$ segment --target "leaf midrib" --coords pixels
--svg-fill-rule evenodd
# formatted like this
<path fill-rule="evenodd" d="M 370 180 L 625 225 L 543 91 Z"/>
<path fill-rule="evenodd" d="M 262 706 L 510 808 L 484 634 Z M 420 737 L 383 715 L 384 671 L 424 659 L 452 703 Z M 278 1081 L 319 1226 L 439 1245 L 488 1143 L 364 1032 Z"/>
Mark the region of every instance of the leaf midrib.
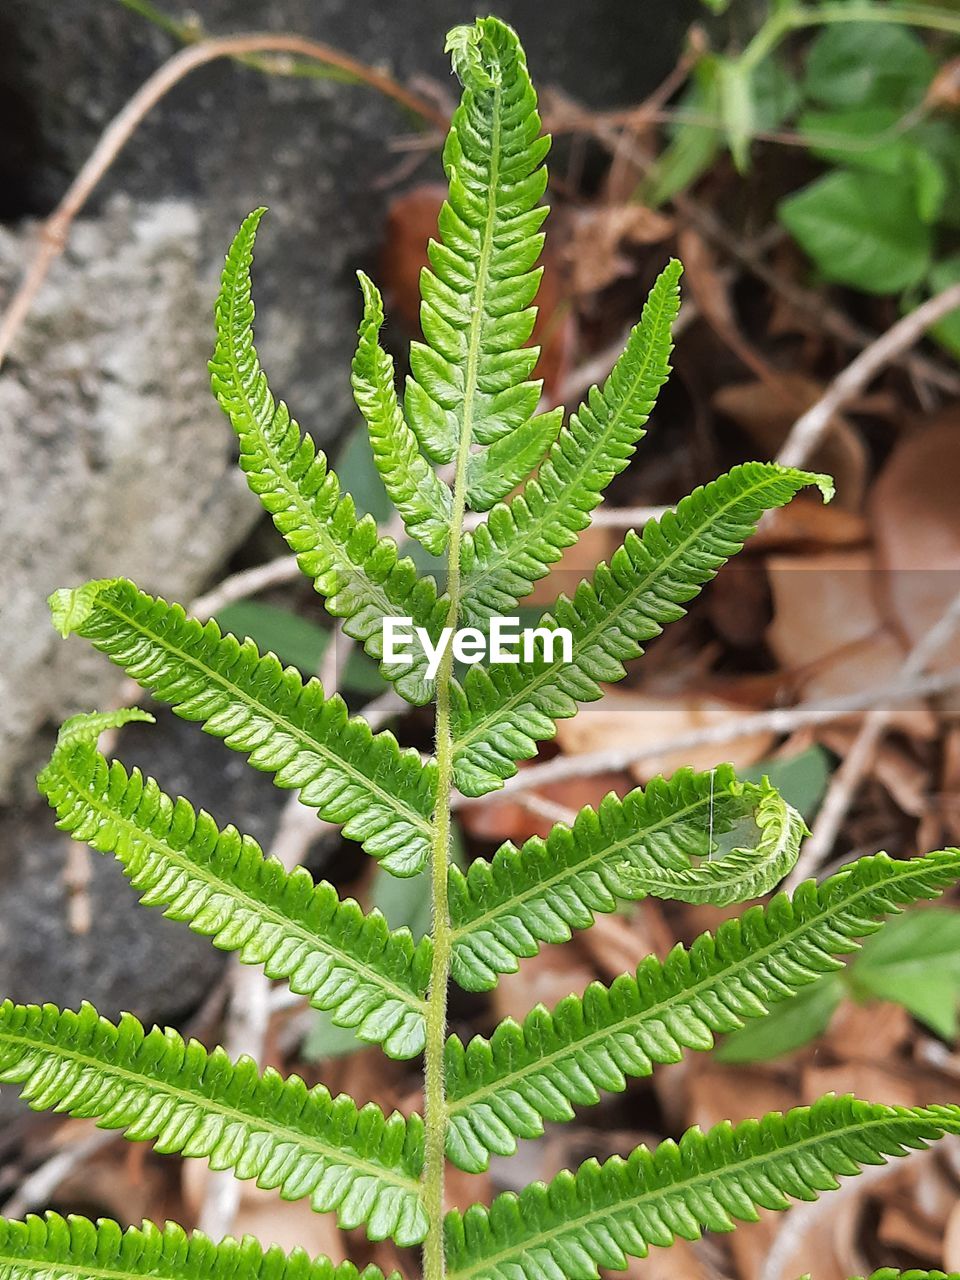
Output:
<path fill-rule="evenodd" d="M 254 699 L 231 680 L 165 637 L 151 631 L 136 618 L 116 605 L 101 598 L 98 603 L 103 608 L 162 649 L 196 668 L 212 681 L 234 695 L 239 702 L 273 722 L 276 728 L 288 733 L 299 741 L 305 749 L 318 755 L 328 768 L 338 770 L 385 802 L 388 810 L 402 810 L 412 824 L 428 837 L 431 829 L 428 821 L 397 796 L 389 793 L 341 757 L 337 756 L 327 747 L 319 743 L 291 720 Z"/>
<path fill-rule="evenodd" d="M 334 524 L 333 517 L 327 525 L 318 521 L 311 506 L 287 475 L 248 394 L 248 384 L 240 365 L 234 337 L 237 326 L 236 310 L 238 303 L 237 290 L 230 289 L 228 336 L 224 345 L 235 388 L 242 399 L 248 421 L 256 435 L 265 456 L 269 461 L 273 475 L 298 511 L 304 523 L 337 566 L 338 573 L 345 573 L 353 586 L 361 582 L 368 600 L 384 616 L 399 616 L 386 591 L 366 571 L 365 559 L 355 561 L 345 547 L 332 537 L 330 531 Z M 260 378 L 264 378 L 265 404 L 269 406 L 270 424 L 276 419 L 277 401 L 271 393 L 250 334 L 253 369 L 250 382 L 254 383 Z M 290 424 L 300 430 L 299 425 L 290 414 Z M 334 475 L 327 461 L 327 475 Z M 337 507 L 342 499 L 341 494 L 333 506 Z M 378 535 L 377 546 L 385 542 Z M 298 560 L 304 551 L 296 552 Z M 342 569 L 343 561 L 350 567 Z M 320 456 L 326 457 L 317 449 Z"/>
<path fill-rule="evenodd" d="M 261 920 L 265 918 L 320 951 L 341 959 L 345 966 L 364 975 L 370 983 L 387 991 L 416 1012 L 423 1013 L 426 1007 L 425 1001 L 397 986 L 363 961 L 340 950 L 330 944 L 324 935 L 316 934 L 270 905 L 214 874 L 191 859 L 186 851 L 179 851 L 152 832 L 147 832 L 128 817 L 111 810 L 101 797 L 85 789 L 82 779 L 69 771 L 68 762 L 60 760 L 60 769 L 80 800 L 113 823 L 123 827 L 131 838 L 145 844 L 161 857 L 165 857 L 195 879 L 207 885 L 211 893 L 219 892 L 229 898 L 241 900 L 247 910 Z M 126 868 L 125 860 L 113 851 Z"/>
<path fill-rule="evenodd" d="M 6 1042 L 15 1048 L 57 1059 L 68 1059 L 83 1067 L 128 1083 L 135 1089 L 152 1096 L 165 1092 L 175 1103 L 208 1111 L 256 1130 L 265 1130 L 278 1142 L 290 1142 L 335 1164 L 344 1164 L 389 1184 L 415 1192 L 419 1183 L 413 1178 L 322 1142 L 314 1136 L 295 1129 L 286 1129 L 267 1118 L 251 1114 L 196 1093 L 179 1088 L 160 1078 L 154 1078 L 75 1050 L 33 1039 L 0 1029 L 0 1043 Z M 125 1130 L 138 1122 L 138 1115 L 113 1127 Z M 29 1086 L 29 1077 L 14 1083 Z"/>
<path fill-rule="evenodd" d="M 546 506 L 543 515 L 525 527 L 518 538 L 505 547 L 490 538 L 497 553 L 487 559 L 482 569 L 470 578 L 470 589 L 463 598 L 468 601 L 478 595 L 483 585 L 492 575 L 522 552 L 532 540 L 544 536 L 544 531 L 552 522 L 565 528 L 563 508 L 557 509 L 558 504 L 562 504 L 567 494 L 577 485 L 582 484 L 593 468 L 596 459 L 609 445 L 625 415 L 632 397 L 648 374 L 653 357 L 652 345 L 647 352 L 643 366 L 601 434 L 592 438 L 591 447 L 582 455 L 580 465 L 569 479 L 562 482 Z M 598 490 L 594 504 L 588 512 L 579 512 L 587 518 L 588 526 L 593 511 L 601 500 L 602 493 Z M 638 436 L 630 448 L 635 448 L 646 432 L 641 425 Z M 657 322 L 661 322 L 665 307 L 665 301 L 658 307 Z M 579 409 L 571 416 L 580 426 Z M 545 566 L 539 577 L 544 577 L 550 566 Z M 562 447 L 559 439 L 554 447 L 560 451 Z M 570 436 L 570 428 L 565 426 L 564 431 Z M 582 401 L 580 409 L 587 403 Z M 514 499 L 508 506 L 513 507 Z"/>
<path fill-rule="evenodd" d="M 820 1144 L 841 1141 L 848 1136 L 861 1136 L 868 1131 L 911 1120 L 930 1123 L 932 1133 L 920 1136 L 925 1142 L 935 1140 L 936 1132 L 954 1132 L 960 1124 L 960 1115 L 950 1117 L 911 1113 L 905 1116 L 895 1112 L 885 1116 L 853 1121 L 824 1133 L 812 1134 L 771 1151 L 754 1154 L 718 1169 L 699 1172 L 663 1187 L 646 1190 L 630 1200 L 620 1199 L 613 1203 L 599 1206 L 548 1231 L 541 1231 L 510 1248 L 499 1252 L 466 1268 L 450 1269 L 451 1277 L 465 1277 L 480 1273 L 492 1274 L 506 1261 L 518 1253 L 527 1252 L 550 1243 L 557 1238 L 576 1232 L 599 1217 L 622 1214 L 644 1203 L 653 1203 L 722 1178 L 735 1182 L 740 1174 L 754 1167 L 774 1163 Z M 725 1212 L 735 1219 L 743 1221 L 738 1213 L 725 1208 Z M 777 1191 L 793 1200 L 798 1197 L 778 1187 Z M 699 1225 L 706 1230 L 701 1214 L 694 1213 Z M 830 1169 L 831 1177 L 843 1177 L 844 1173 Z M 883 1163 L 898 1157 L 884 1154 Z M 752 1205 L 759 1203 L 747 1192 Z M 676 1240 L 676 1232 L 671 1228 L 671 1234 Z"/>
<path fill-rule="evenodd" d="M 634 605 L 637 597 L 648 590 L 653 582 L 660 578 L 689 548 L 702 540 L 704 529 L 723 517 L 732 508 L 769 485 L 775 479 L 783 479 L 782 473 L 766 474 L 763 479 L 734 495 L 709 512 L 707 518 L 697 524 L 691 531 L 644 579 L 626 591 L 620 601 L 604 610 L 602 618 L 574 641 L 582 651 L 592 645 L 597 635 L 612 629 L 613 625 L 625 609 Z M 517 706 L 528 701 L 542 685 L 556 678 L 556 663 L 534 675 L 491 712 L 477 720 L 463 736 L 457 739 L 455 745 L 458 753 L 473 742 L 491 725 L 495 724 Z M 554 620 L 549 610 L 541 619 L 539 625 L 545 625 L 548 620 Z M 576 662 L 577 669 L 582 670 L 581 664 Z M 518 674 L 523 675 L 522 669 L 517 668 Z"/>
<path fill-rule="evenodd" d="M 658 834 L 662 829 L 687 820 L 700 809 L 710 805 L 710 797 L 699 797 L 696 801 L 665 816 L 651 826 L 632 830 L 629 834 L 590 854 L 574 867 L 568 867 L 505 900 L 499 902 L 489 910 L 453 930 L 454 942 L 482 929 L 484 925 L 508 911 L 514 910 L 532 897 L 544 895 L 556 884 L 584 873 L 596 863 L 625 850 L 638 840 L 649 840 Z M 618 893 L 613 895 L 627 901 L 637 901 L 651 893 L 648 889 L 635 896 Z M 577 836 L 574 826 L 570 835 Z M 469 872 L 465 878 L 469 887 Z M 549 836 L 544 843 L 549 847 Z M 523 854 L 523 846 L 517 853 Z M 493 866 L 493 860 L 488 865 Z"/>
<path fill-rule="evenodd" d="M 450 1100 L 450 1113 L 465 1111 L 488 1095 L 509 1086 L 517 1078 L 528 1073 L 539 1074 L 568 1054 L 589 1048 L 594 1041 L 630 1028 L 630 1024 L 654 1019 L 677 1004 L 690 1004 L 703 992 L 720 981 L 727 981 L 744 969 L 754 967 L 757 963 L 843 911 L 851 911 L 859 899 L 917 874 L 917 868 L 913 867 L 899 876 L 889 876 L 874 884 L 860 887 L 841 902 L 825 904 L 817 914 L 764 946 L 741 957 L 731 966 L 726 966 L 718 973 L 708 975 L 693 985 L 636 1013 L 596 1028 L 583 1038 L 560 1047 L 474 1091 Z M 866 933 L 848 936 L 848 941 L 855 942 Z M 848 954 L 830 948 L 830 955 Z M 894 914 L 888 910 L 878 915 Z"/>

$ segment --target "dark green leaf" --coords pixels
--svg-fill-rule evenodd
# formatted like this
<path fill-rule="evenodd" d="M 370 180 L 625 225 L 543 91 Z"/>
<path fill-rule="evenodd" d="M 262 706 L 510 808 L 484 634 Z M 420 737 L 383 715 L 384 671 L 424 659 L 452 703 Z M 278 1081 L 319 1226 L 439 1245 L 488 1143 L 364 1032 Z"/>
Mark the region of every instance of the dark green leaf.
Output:
<path fill-rule="evenodd" d="M 804 90 L 809 98 L 826 106 L 839 107 L 879 105 L 905 112 L 919 103 L 936 69 L 935 62 L 918 37 L 901 25 L 876 23 L 843 23 L 824 28 L 812 43 L 807 60 Z"/>
<path fill-rule="evenodd" d="M 765 776 L 775 790 L 809 823 L 818 810 L 829 780 L 831 771 L 828 753 L 821 747 L 815 745 L 797 755 L 789 758 L 764 761 L 749 769 L 742 771 L 740 776 L 746 781 L 760 782 Z"/>
<path fill-rule="evenodd" d="M 831 974 L 774 1008 L 763 1020 L 749 1023 L 729 1036 L 716 1052 L 716 1060 L 731 1064 L 764 1061 L 782 1056 L 804 1045 L 824 1032 L 843 997 L 844 987 L 839 975 Z"/>
<path fill-rule="evenodd" d="M 913 912 L 894 921 L 868 942 L 850 970 L 850 986 L 858 997 L 872 997 L 899 1003 L 918 1019 L 945 1039 L 956 1039 L 958 1024 L 957 1013 L 960 1000 L 960 912 L 947 907 L 935 907 Z"/>
<path fill-rule="evenodd" d="M 825 176 L 779 204 L 780 219 L 827 279 L 874 293 L 885 294 L 898 292 L 923 280 L 929 268 L 932 246 L 932 230 L 919 217 L 913 192 L 909 186 L 873 172 L 840 171 Z"/>

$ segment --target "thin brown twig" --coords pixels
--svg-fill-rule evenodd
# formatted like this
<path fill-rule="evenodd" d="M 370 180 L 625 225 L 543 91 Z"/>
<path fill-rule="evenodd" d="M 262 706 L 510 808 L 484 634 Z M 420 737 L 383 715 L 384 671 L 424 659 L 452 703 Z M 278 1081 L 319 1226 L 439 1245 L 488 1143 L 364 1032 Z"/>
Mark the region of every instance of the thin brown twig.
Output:
<path fill-rule="evenodd" d="M 236 58 L 249 53 L 294 53 L 346 71 L 357 80 L 379 90 L 425 120 L 444 128 L 448 123 L 433 103 L 410 91 L 386 73 L 370 67 L 324 43 L 294 34 L 262 32 L 208 39 L 183 48 L 156 70 L 142 85 L 107 126 L 94 149 L 74 179 L 56 210 L 42 223 L 37 250 L 0 323 L 0 367 L 54 261 L 64 252 L 70 226 L 87 200 L 148 113 L 190 72 L 219 58 Z"/>
<path fill-rule="evenodd" d="M 671 199 L 674 205 L 688 221 L 792 306 L 808 315 L 821 330 L 848 346 L 864 349 L 876 341 L 878 336 L 853 321 L 843 312 L 832 306 L 819 294 L 789 280 L 770 266 L 763 258 L 756 245 L 740 237 L 722 222 L 718 216 L 687 193 L 678 193 Z M 960 395 L 960 376 L 924 355 L 907 349 L 896 353 L 889 362 L 903 367 L 916 378 L 927 382 L 952 395 Z"/>
<path fill-rule="evenodd" d="M 822 296 L 788 280 L 769 266 L 756 246 L 750 244 L 723 223 L 721 219 L 687 192 L 677 192 L 671 198 L 671 203 L 684 219 L 782 297 L 792 306 L 808 315 L 821 329 L 846 345 L 863 349 L 872 344 L 876 336 L 827 303 Z M 960 376 L 928 357 L 907 349 L 895 353 L 890 362 L 902 366 L 919 380 L 923 380 L 952 395 L 960 394 Z M 565 97 L 561 102 L 579 129 L 593 137 L 615 155 L 622 147 L 621 134 L 601 116 L 589 112 Z M 651 161 L 631 142 L 631 157 L 643 173 L 649 172 Z"/>
<path fill-rule="evenodd" d="M 819 869 L 832 850 L 855 795 L 875 756 L 877 749 L 892 718 L 889 708 L 876 708 L 869 713 L 845 756 L 832 777 L 810 837 L 805 843 L 794 869 L 784 887 L 791 890 Z M 960 593 L 958 593 L 933 627 L 920 638 L 900 668 L 899 677 L 904 680 L 919 676 L 952 637 L 960 624 Z"/>
<path fill-rule="evenodd" d="M 937 695 L 960 686 L 960 666 L 943 672 L 915 677 L 909 680 L 898 679 L 888 684 L 836 698 L 813 701 L 790 707 L 781 707 L 745 716 L 741 719 L 708 726 L 654 742 L 646 742 L 577 755 L 559 756 L 545 763 L 522 769 L 494 795 L 498 798 L 577 778 L 627 769 L 648 759 L 711 745 L 722 745 L 762 732 L 785 735 L 801 727 L 831 722 L 868 711 L 882 702 L 901 704 L 908 701 Z M 459 795 L 454 800 L 455 807 L 461 808 L 482 803 L 491 797 L 472 798 Z"/>
<path fill-rule="evenodd" d="M 823 396 L 794 423 L 776 460 L 786 466 L 802 467 L 825 437 L 840 410 L 858 396 L 878 373 L 896 358 L 915 345 L 929 328 L 960 307 L 960 283 L 955 283 L 934 296 L 906 315 L 864 349 L 830 384 Z"/>
<path fill-rule="evenodd" d="M 236 572 L 223 579 L 207 592 L 191 601 L 188 611 L 194 616 L 203 621 L 213 617 L 228 605 L 257 594 L 273 586 L 284 584 L 297 579 L 301 573 L 295 555 L 285 554 L 259 565 Z"/>

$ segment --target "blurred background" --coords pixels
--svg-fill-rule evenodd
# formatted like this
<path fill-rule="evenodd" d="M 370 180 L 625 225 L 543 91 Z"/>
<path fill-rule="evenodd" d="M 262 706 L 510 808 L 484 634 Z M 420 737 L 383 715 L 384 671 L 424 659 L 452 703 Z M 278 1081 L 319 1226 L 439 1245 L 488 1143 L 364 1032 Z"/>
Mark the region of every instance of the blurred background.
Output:
<path fill-rule="evenodd" d="M 625 531 L 740 460 L 781 457 L 835 476 L 835 503 L 802 496 L 776 517 L 601 704 L 564 723 L 536 764 L 563 763 L 563 781 L 535 774 L 509 797 L 462 808 L 456 836 L 463 861 L 547 829 L 557 816 L 680 767 L 733 761 L 743 776 L 770 775 L 813 828 L 801 870 L 818 876 L 878 848 L 900 857 L 960 842 L 960 293 L 960 7 L 853 2 L 579 0 L 502 0 L 496 12 L 519 29 L 554 146 L 538 338 L 545 400 L 572 408 L 608 372 L 655 276 L 671 254 L 686 264 L 673 374 L 634 462 L 615 483 L 598 519 L 529 603 L 543 608 L 620 545 Z M 57 639 L 44 600 L 55 587 L 122 573 L 333 682 L 357 710 L 384 691 L 375 667 L 332 631 L 235 465 L 233 436 L 208 390 L 213 305 L 221 258 L 242 216 L 266 203 L 255 274 L 259 349 L 274 388 L 325 450 L 361 506 L 386 523 L 389 513 L 351 397 L 348 375 L 360 305 L 354 270 L 366 268 L 388 295 L 387 339 L 400 363 L 417 326 L 417 277 L 442 197 L 439 149 L 457 93 L 442 49 L 447 28 L 476 15 L 459 0 L 393 6 L 325 0 L 163 0 L 5 0 L 0 26 L 0 997 L 131 1011 L 351 1093 L 407 1112 L 419 1106 L 416 1064 L 392 1063 L 227 960 L 186 929 L 140 908 L 118 867 L 59 836 L 33 782 L 65 715 L 132 700 L 122 676 L 81 642 Z M 951 900 L 903 918 L 845 969 L 754 1027 L 589 1109 L 481 1177 L 451 1176 L 451 1202 L 465 1205 L 583 1160 L 706 1125 L 807 1101 L 829 1089 L 887 1102 L 959 1101 L 960 908 Z M 340 1233 L 329 1219 L 132 1146 L 78 1122 L 31 1114 L 7 1087 L 0 1091 L 0 1202 L 8 1216 L 46 1207 L 129 1220 L 169 1218 L 416 1274 L 417 1258 Z M 631 1265 L 640 1279 L 835 1280 L 888 1263 L 960 1270 L 960 1146 L 946 1142 L 935 1151 L 865 1175 L 825 1201 Z M 197 728 L 158 711 L 158 725 L 123 729 L 116 753 L 279 853 L 419 933 L 425 929 L 423 886 L 375 875 L 362 855 Z M 454 997 L 452 1025 L 465 1038 L 690 940 L 730 912 L 649 901 L 604 918 L 568 946 L 547 948 L 489 997 Z M 390 723 L 404 741 L 429 748 L 429 716 L 413 711 Z M 268 33 L 259 48 L 209 43 L 242 32 Z"/>

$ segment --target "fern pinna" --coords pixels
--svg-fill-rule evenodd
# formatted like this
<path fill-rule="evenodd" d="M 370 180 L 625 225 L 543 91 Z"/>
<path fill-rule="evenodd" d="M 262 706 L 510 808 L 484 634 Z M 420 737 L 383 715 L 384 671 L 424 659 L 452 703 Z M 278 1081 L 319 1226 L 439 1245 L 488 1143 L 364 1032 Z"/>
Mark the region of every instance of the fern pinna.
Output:
<path fill-rule="evenodd" d="M 585 530 L 606 486 L 629 462 L 667 375 L 681 266 L 667 265 L 611 374 L 564 423 L 560 411 L 540 412 L 533 330 L 548 152 L 522 50 L 512 30 L 492 17 L 453 31 L 447 43 L 464 90 L 443 154 L 450 189 L 422 278 L 422 342 L 413 343 L 404 395 L 380 339 L 384 308 L 375 284 L 361 275 L 362 317 L 351 380 L 380 474 L 409 536 L 447 564 L 439 586 L 359 513 L 322 454 L 270 391 L 253 345 L 250 270 L 261 209 L 245 220 L 227 256 L 217 308 L 212 386 L 236 432 L 245 475 L 330 609 L 411 704 L 436 703 L 436 751 L 428 760 L 348 714 L 343 701 L 274 658 L 122 580 L 99 580 L 51 597 L 56 627 L 88 639 L 160 701 L 217 736 L 401 877 L 429 868 L 434 927 L 421 942 L 301 871 L 287 872 L 253 841 L 97 750 L 100 731 L 151 716 L 135 709 L 68 720 L 39 782 L 65 832 L 118 859 L 141 898 L 289 986 L 340 1025 L 398 1060 L 424 1054 L 424 1117 L 389 1115 L 158 1029 L 45 1006 L 0 1005 L 0 1081 L 21 1086 L 29 1103 L 97 1121 L 338 1215 L 340 1225 L 422 1249 L 427 1280 L 586 1280 L 684 1236 L 687 1240 L 836 1186 L 838 1178 L 960 1130 L 960 1106 L 892 1107 L 844 1097 L 701 1132 L 568 1172 L 463 1212 L 442 1212 L 445 1162 L 476 1172 L 582 1107 L 741 1026 L 834 968 L 892 913 L 939 894 L 960 875 L 958 849 L 901 861 L 879 854 L 756 906 L 667 956 L 464 1043 L 446 1030 L 447 983 L 483 992 L 545 944 L 563 942 L 621 904 L 649 896 L 724 905 L 769 894 L 796 861 L 804 823 L 768 783 L 739 782 L 731 769 L 680 773 L 582 811 L 572 823 L 459 869 L 449 860 L 453 789 L 474 797 L 493 791 L 583 702 L 593 700 L 741 547 L 763 514 L 812 484 L 831 496 L 826 478 L 761 462 L 737 467 L 626 539 L 609 561 L 546 612 L 522 661 L 458 666 L 442 635 L 467 625 L 486 637 Z M 52 1216 L 0 1224 L 0 1268 L 13 1280 L 49 1274 L 302 1280 L 383 1280 L 376 1272 L 147 1225 L 141 1230 Z M 388 620 L 418 627 L 425 643 L 400 657 L 384 640 Z M 570 655 L 557 654 L 551 640 L 562 627 L 573 640 Z M 487 517 L 465 532 L 468 509 Z"/>

